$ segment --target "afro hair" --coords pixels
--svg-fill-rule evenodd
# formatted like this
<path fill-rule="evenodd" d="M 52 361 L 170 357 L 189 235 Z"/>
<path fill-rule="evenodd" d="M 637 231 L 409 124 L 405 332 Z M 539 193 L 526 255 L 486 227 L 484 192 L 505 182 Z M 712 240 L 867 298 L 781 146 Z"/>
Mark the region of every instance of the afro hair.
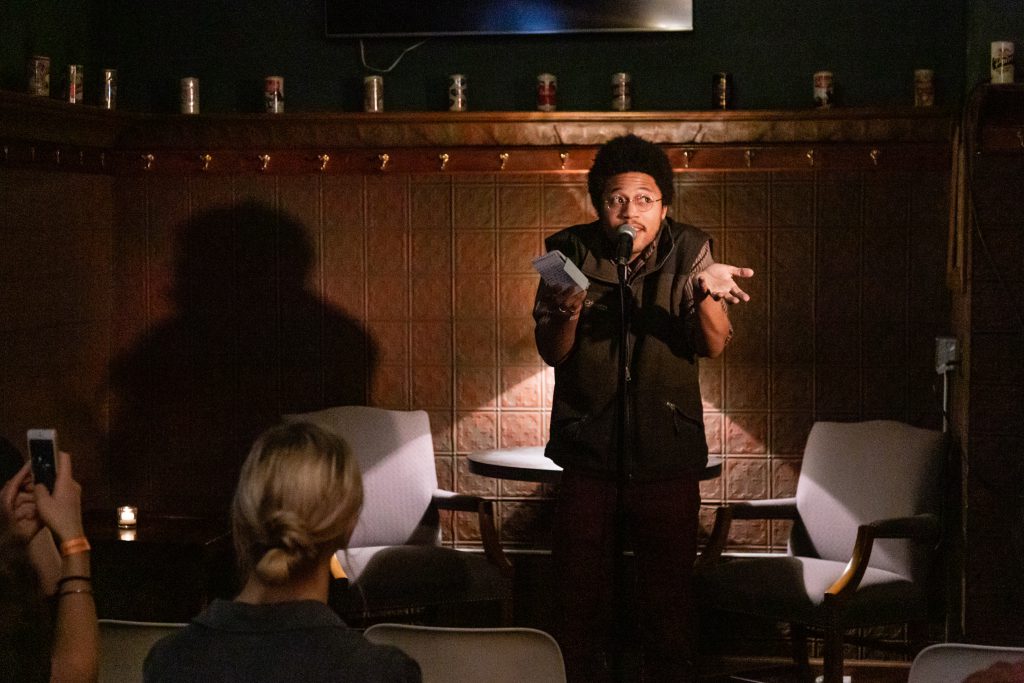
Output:
<path fill-rule="evenodd" d="M 662 195 L 663 206 L 671 206 L 674 194 L 673 173 L 670 161 L 664 151 L 658 145 L 632 134 L 611 139 L 599 149 L 588 175 L 588 189 L 593 206 L 600 212 L 605 185 L 610 178 L 622 173 L 637 172 L 648 174 L 654 179 Z"/>

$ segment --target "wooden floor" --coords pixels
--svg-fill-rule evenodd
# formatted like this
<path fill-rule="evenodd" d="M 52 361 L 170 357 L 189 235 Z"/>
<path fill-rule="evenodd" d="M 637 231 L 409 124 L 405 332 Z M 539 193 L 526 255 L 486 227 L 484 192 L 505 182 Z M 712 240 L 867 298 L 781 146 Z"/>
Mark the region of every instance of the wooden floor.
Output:
<path fill-rule="evenodd" d="M 701 672 L 701 683 L 803 683 L 790 661 L 779 659 L 753 659 L 727 658 L 713 664 L 708 664 L 707 669 Z M 910 663 L 847 660 L 845 668 L 847 675 L 851 675 L 854 683 L 907 683 Z M 821 670 L 821 662 L 812 659 L 811 664 L 817 675 Z"/>

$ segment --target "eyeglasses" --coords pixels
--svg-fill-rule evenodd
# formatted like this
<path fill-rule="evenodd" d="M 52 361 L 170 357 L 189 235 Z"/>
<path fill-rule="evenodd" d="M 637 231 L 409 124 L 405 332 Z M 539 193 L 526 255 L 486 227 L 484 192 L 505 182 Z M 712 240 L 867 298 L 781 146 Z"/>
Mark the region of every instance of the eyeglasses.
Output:
<path fill-rule="evenodd" d="M 606 208 L 613 210 L 619 210 L 627 206 L 631 203 L 640 212 L 646 212 L 652 208 L 656 203 L 661 201 L 661 198 L 654 198 L 648 195 L 643 194 L 639 194 L 631 199 L 623 195 L 615 194 L 605 198 L 603 202 Z"/>

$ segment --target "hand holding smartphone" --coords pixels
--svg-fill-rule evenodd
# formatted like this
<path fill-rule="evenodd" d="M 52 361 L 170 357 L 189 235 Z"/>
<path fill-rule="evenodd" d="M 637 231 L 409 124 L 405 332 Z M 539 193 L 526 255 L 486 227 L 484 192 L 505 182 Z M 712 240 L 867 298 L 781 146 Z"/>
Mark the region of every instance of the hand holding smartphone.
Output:
<path fill-rule="evenodd" d="M 56 455 L 58 451 L 56 429 L 30 429 L 26 432 L 33 475 L 35 483 L 42 484 L 52 493 L 56 477 Z"/>

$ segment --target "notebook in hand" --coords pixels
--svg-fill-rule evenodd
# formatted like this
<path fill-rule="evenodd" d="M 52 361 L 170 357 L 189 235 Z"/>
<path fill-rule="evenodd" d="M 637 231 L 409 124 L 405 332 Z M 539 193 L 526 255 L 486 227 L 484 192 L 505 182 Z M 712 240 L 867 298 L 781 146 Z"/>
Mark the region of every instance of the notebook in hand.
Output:
<path fill-rule="evenodd" d="M 532 260 L 532 264 L 547 285 L 555 287 L 576 287 L 586 290 L 589 286 L 589 280 L 574 263 L 558 250 L 554 250 Z"/>

